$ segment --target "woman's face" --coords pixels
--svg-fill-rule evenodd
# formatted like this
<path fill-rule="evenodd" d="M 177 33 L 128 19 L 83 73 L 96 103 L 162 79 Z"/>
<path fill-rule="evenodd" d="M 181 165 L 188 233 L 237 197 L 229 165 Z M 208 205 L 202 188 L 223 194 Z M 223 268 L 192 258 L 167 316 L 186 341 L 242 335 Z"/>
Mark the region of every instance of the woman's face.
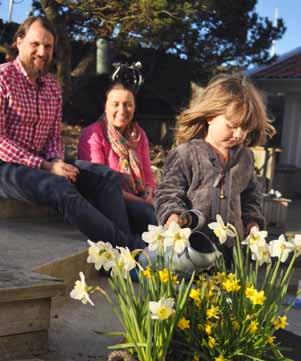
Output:
<path fill-rule="evenodd" d="M 105 110 L 107 121 L 112 125 L 116 127 L 119 131 L 123 133 L 131 122 L 132 121 L 135 109 L 135 102 L 134 95 L 129 90 L 123 89 L 112 89 L 107 96 L 107 100 L 105 106 Z"/>

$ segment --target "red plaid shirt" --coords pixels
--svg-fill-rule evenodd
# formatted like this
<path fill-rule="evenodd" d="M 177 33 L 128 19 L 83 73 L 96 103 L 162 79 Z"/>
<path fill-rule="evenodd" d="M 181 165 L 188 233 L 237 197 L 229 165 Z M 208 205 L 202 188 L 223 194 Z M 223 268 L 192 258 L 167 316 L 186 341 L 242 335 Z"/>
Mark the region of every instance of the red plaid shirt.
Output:
<path fill-rule="evenodd" d="M 0 159 L 6 162 L 15 163 L 35 168 L 40 168 L 43 159 L 63 158 L 63 149 L 61 139 L 61 118 L 62 100 L 60 87 L 52 75 L 48 74 L 42 76 L 37 87 L 28 77 L 19 59 L 14 61 L 0 65 Z"/>

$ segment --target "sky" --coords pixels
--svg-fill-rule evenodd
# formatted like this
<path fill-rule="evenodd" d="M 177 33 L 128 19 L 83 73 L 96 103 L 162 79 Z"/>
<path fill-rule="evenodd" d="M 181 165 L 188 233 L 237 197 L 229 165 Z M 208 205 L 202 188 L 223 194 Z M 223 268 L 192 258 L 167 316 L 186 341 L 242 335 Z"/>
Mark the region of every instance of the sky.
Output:
<path fill-rule="evenodd" d="M 300 33 L 301 0 L 258 0 L 256 10 L 260 16 L 264 16 L 268 17 L 272 20 L 274 20 L 276 7 L 278 10 L 279 17 L 282 17 L 286 25 L 287 30 L 282 39 L 278 40 L 275 46 L 277 55 L 281 55 L 297 47 L 301 46 Z M 12 15 L 12 20 L 19 23 L 23 21 L 27 16 L 31 8 L 32 0 L 14 0 Z M 11 0 L 0 0 L 0 16 L 4 21 L 8 21 L 9 9 L 9 4 Z"/>

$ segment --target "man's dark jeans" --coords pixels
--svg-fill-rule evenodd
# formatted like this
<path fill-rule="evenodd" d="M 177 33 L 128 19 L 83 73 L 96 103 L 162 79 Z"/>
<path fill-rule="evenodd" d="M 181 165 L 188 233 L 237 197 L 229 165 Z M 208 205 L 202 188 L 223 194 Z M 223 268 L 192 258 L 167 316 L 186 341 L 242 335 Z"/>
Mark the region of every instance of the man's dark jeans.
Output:
<path fill-rule="evenodd" d="M 110 242 L 114 246 L 127 246 L 131 249 L 139 247 L 143 247 L 143 242 L 131 233 L 127 213 L 126 206 L 122 194 L 117 174 L 105 166 L 93 164 L 85 161 L 75 161 L 74 164 L 80 171 L 77 180 L 75 184 L 70 183 L 65 177 L 55 175 L 43 170 L 30 168 L 25 166 L 9 163 L 0 162 L 0 197 L 32 202 L 41 205 L 46 205 L 56 210 L 68 222 L 77 226 L 81 232 L 93 241 L 101 240 L 106 242 Z"/>

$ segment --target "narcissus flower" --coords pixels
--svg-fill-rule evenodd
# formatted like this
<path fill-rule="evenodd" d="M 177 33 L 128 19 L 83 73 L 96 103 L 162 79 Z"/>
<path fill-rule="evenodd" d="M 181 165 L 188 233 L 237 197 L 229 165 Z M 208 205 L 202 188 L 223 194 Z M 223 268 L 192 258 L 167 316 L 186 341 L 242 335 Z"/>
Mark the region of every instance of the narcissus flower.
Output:
<path fill-rule="evenodd" d="M 248 328 L 250 332 L 251 333 L 253 334 L 257 332 L 258 330 L 258 321 L 254 320 L 252 320 L 249 325 Z"/>
<path fill-rule="evenodd" d="M 262 291 L 258 291 L 252 286 L 246 288 L 245 293 L 246 297 L 251 301 L 253 305 L 263 305 L 264 302 L 266 298 L 262 289 Z"/>
<path fill-rule="evenodd" d="M 273 324 L 276 330 L 280 329 L 284 329 L 287 325 L 287 316 L 283 315 L 285 316 L 280 316 L 276 318 L 273 322 Z"/>
<path fill-rule="evenodd" d="M 115 247 L 119 249 L 120 253 L 117 261 L 119 266 L 125 273 L 125 277 L 126 275 L 126 274 L 136 267 L 137 264 L 128 247 Z"/>
<path fill-rule="evenodd" d="M 294 246 L 291 242 L 287 242 L 284 235 L 282 235 L 276 240 L 274 240 L 269 243 L 269 246 L 271 257 L 279 257 L 281 262 L 285 262 L 286 261 L 288 257 L 290 252 L 294 250 Z"/>
<path fill-rule="evenodd" d="M 148 225 L 148 232 L 143 232 L 142 235 L 142 240 L 148 243 L 148 247 L 150 251 L 156 251 L 159 247 L 159 249 L 163 247 L 165 250 L 165 241 L 164 243 L 165 238 L 164 233 L 165 231 L 162 225 L 156 226 L 152 225 Z"/>
<path fill-rule="evenodd" d="M 227 237 L 235 237 L 235 234 L 231 229 L 230 230 L 228 225 L 226 226 L 223 221 L 222 217 L 219 215 L 217 215 L 216 218 L 216 222 L 209 223 L 208 226 L 209 228 L 213 230 L 214 233 L 219 240 L 221 244 L 225 243 Z"/>
<path fill-rule="evenodd" d="M 213 318 L 218 319 L 219 317 L 219 307 L 217 306 L 212 306 L 206 310 L 206 315 L 208 320 L 209 319 Z"/>
<path fill-rule="evenodd" d="M 190 327 L 190 321 L 188 320 L 184 317 L 182 317 L 178 322 L 177 327 L 182 330 L 189 329 Z"/>
<path fill-rule="evenodd" d="M 239 281 L 235 276 L 234 274 L 230 273 L 227 278 L 223 281 L 222 285 L 223 289 L 227 292 L 236 292 L 240 290 L 241 286 L 239 285 Z"/>
<path fill-rule="evenodd" d="M 165 283 L 169 281 L 170 279 L 170 274 L 168 269 L 166 268 L 162 269 L 164 270 L 160 270 L 158 271 L 159 277 L 162 283 Z"/>
<path fill-rule="evenodd" d="M 274 336 L 269 335 L 267 338 L 266 342 L 271 345 L 273 345 L 275 341 L 276 337 Z"/>
<path fill-rule="evenodd" d="M 218 357 L 215 357 L 214 361 L 226 361 L 226 360 L 223 355 L 219 355 Z"/>
<path fill-rule="evenodd" d="M 94 269 L 99 270 L 103 267 L 106 271 L 108 271 L 114 266 L 119 253 L 118 252 L 117 250 L 112 247 L 111 243 L 99 241 L 100 242 L 95 243 L 89 240 L 87 241 L 90 246 L 88 252 L 87 264 L 88 263 L 94 263 L 96 268 Z"/>
<path fill-rule="evenodd" d="M 168 228 L 165 232 L 166 241 L 166 245 L 174 248 L 174 251 L 178 254 L 182 253 L 190 244 L 189 241 L 189 237 L 191 233 L 191 229 L 189 228 L 181 228 L 175 221 L 171 222 Z"/>
<path fill-rule="evenodd" d="M 87 286 L 83 272 L 79 272 L 80 280 L 77 280 L 74 287 L 70 293 L 70 297 L 74 299 L 79 300 L 84 304 L 90 303 L 93 307 L 94 305 L 94 304 L 90 298 L 90 297 L 88 292 L 90 288 L 91 287 Z"/>
<path fill-rule="evenodd" d="M 173 298 L 169 298 L 165 299 L 166 298 L 161 298 L 158 302 L 152 301 L 149 302 L 149 308 L 151 312 L 151 317 L 152 319 L 165 320 L 169 318 L 175 311 L 173 307 L 174 305 L 174 300 Z"/>
<path fill-rule="evenodd" d="M 215 347 L 216 345 L 217 347 L 217 342 L 215 338 L 210 336 L 209 335 L 208 342 L 209 349 L 210 347 L 211 349 Z"/>

